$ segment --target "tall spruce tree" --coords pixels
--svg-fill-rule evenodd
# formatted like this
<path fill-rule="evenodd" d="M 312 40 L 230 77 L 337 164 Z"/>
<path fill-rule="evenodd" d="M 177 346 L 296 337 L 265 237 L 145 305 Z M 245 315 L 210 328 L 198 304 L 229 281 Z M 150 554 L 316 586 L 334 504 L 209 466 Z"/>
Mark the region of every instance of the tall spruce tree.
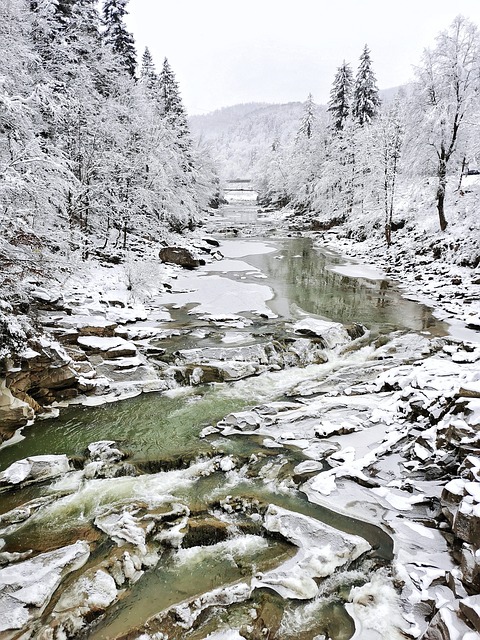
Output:
<path fill-rule="evenodd" d="M 104 37 L 106 42 L 112 46 L 113 50 L 118 56 L 121 61 L 123 66 L 130 76 L 135 77 L 136 61 L 136 54 L 133 37 L 128 31 L 124 21 L 124 17 L 127 13 L 126 6 L 129 0 L 105 0 L 103 7 L 103 21 L 105 28 Z"/>
<path fill-rule="evenodd" d="M 350 114 L 353 86 L 353 74 L 349 64 L 343 61 L 343 64 L 338 68 L 330 94 L 330 100 L 328 104 L 328 111 L 331 115 L 332 122 L 332 126 L 335 131 L 342 131 L 347 119 Z"/>
<path fill-rule="evenodd" d="M 177 137 L 183 141 L 184 146 L 190 147 L 190 134 L 186 112 L 180 94 L 179 87 L 167 58 L 165 57 L 162 70 L 159 77 L 160 98 L 162 103 L 162 115 L 169 126 L 175 133 Z"/>
<path fill-rule="evenodd" d="M 141 80 L 147 88 L 149 92 L 153 92 L 157 85 L 158 79 L 153 60 L 149 49 L 146 47 L 142 57 L 142 63 L 140 73 L 140 78 Z"/>
<path fill-rule="evenodd" d="M 355 81 L 353 96 L 352 112 L 354 117 L 360 125 L 368 124 L 372 122 L 378 113 L 380 105 L 380 101 L 376 84 L 376 79 L 372 67 L 372 62 L 370 56 L 370 52 L 366 44 L 360 58 L 360 62 Z"/>

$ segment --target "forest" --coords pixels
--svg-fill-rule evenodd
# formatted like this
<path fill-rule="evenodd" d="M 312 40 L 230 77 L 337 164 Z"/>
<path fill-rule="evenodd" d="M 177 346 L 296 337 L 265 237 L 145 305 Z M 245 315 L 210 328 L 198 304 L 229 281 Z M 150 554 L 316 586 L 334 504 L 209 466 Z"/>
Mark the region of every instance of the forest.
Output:
<path fill-rule="evenodd" d="M 0 314 L 7 314 L 12 305 L 27 304 L 24 285 L 28 278 L 50 278 L 89 257 L 107 257 L 111 253 L 150 240 L 161 240 L 165 234 L 193 228 L 218 193 L 217 173 L 207 152 L 199 154 L 190 136 L 186 114 L 173 70 L 166 59 L 158 73 L 147 48 L 138 64 L 133 38 L 124 22 L 127 0 L 107 0 L 99 13 L 95 0 L 5 0 L 0 6 L 0 48 L 2 63 L 0 82 L 0 203 L 1 227 L 0 248 L 2 304 Z M 24 337 L 20 329 L 0 315 L 2 341 L 0 355 L 6 355 L 13 340 L 19 346 Z"/>

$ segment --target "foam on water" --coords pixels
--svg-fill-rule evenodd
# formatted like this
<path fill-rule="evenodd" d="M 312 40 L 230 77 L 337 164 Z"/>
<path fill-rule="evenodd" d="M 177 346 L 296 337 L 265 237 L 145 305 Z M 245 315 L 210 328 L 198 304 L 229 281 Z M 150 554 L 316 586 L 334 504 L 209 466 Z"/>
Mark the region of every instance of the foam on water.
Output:
<path fill-rule="evenodd" d="M 176 563 L 180 566 L 188 565 L 190 567 L 200 564 L 213 555 L 217 557 L 222 557 L 230 560 L 233 564 L 236 559 L 244 556 L 256 554 L 266 550 L 269 546 L 267 540 L 261 536 L 251 535 L 243 535 L 209 546 L 200 546 L 183 549 L 178 550 L 175 556 Z"/>

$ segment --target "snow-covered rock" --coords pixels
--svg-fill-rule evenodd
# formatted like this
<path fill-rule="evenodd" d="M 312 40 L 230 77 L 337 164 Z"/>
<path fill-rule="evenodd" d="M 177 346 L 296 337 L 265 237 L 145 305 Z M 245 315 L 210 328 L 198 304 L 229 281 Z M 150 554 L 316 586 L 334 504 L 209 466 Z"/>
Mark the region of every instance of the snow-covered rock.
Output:
<path fill-rule="evenodd" d="M 279 533 L 300 548 L 295 557 L 287 561 L 274 570 L 256 576 L 252 581 L 252 587 L 266 587 L 278 592 L 283 598 L 306 599 L 314 598 L 319 590 L 316 579 L 330 575 L 340 567 L 347 567 L 356 559 L 371 548 L 369 543 L 363 538 L 344 533 L 310 517 L 290 511 L 274 505 L 269 505 L 264 520 L 264 526 L 267 531 Z"/>
<path fill-rule="evenodd" d="M 139 548 L 142 553 L 146 553 L 146 535 L 145 528 L 139 525 L 139 521 L 133 514 L 126 510 L 120 513 L 112 513 L 96 517 L 94 521 L 95 525 L 110 537 L 118 546 L 122 546 L 128 543 Z"/>
<path fill-rule="evenodd" d="M 86 336 L 80 336 L 76 342 L 90 353 L 100 353 L 107 359 L 135 356 L 137 354 L 137 350 L 134 344 L 120 337 L 108 337 Z"/>
<path fill-rule="evenodd" d="M 10 436 L 12 431 L 17 428 L 25 425 L 30 420 L 34 418 L 34 411 L 30 405 L 18 398 L 14 397 L 10 390 L 6 387 L 5 380 L 0 380 L 0 442 L 2 439 L 2 431 L 6 436 Z"/>
<path fill-rule="evenodd" d="M 65 474 L 71 470 L 69 461 L 66 455 L 62 454 L 58 455 L 46 455 L 32 456 L 16 462 L 12 464 L 0 474 L 0 485 L 16 485 L 25 482 L 38 482 Z"/>
<path fill-rule="evenodd" d="M 83 541 L 78 541 L 73 544 L 0 569 L 0 631 L 22 629 L 32 617 L 40 614 L 60 584 L 65 575 L 82 567 L 88 560 L 90 553 L 89 545 Z"/>
<path fill-rule="evenodd" d="M 330 349 L 350 342 L 350 337 L 345 328 L 342 324 L 326 321 L 311 317 L 307 317 L 296 323 L 293 328 L 296 333 L 303 334 L 320 338 L 325 342 L 325 346 Z"/>

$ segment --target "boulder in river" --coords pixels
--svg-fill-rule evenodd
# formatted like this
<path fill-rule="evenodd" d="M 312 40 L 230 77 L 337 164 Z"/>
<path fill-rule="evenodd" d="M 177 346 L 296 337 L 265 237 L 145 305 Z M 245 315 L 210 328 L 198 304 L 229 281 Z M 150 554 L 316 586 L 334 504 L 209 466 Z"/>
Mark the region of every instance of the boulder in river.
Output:
<path fill-rule="evenodd" d="M 38 482 L 56 477 L 64 474 L 70 471 L 70 466 L 69 461 L 66 455 L 61 454 L 59 455 L 44 455 L 32 456 L 15 462 L 2 472 L 0 474 L 0 486 L 8 486 L 17 485 L 24 482 Z"/>
<path fill-rule="evenodd" d="M 160 250 L 159 255 L 160 260 L 163 262 L 180 266 L 187 269 L 193 269 L 205 262 L 196 258 L 191 251 L 183 247 L 165 247 Z"/>
<path fill-rule="evenodd" d="M 83 541 L 78 541 L 73 544 L 0 569 L 0 632 L 11 630 L 21 629 L 33 618 L 40 614 L 50 600 L 65 575 L 78 569 L 84 565 L 88 559 L 90 554 L 89 545 Z"/>
<path fill-rule="evenodd" d="M 264 574 L 258 574 L 251 586 L 271 588 L 284 598 L 303 599 L 313 599 L 318 593 L 317 579 L 331 575 L 340 567 L 347 567 L 364 553 L 370 550 L 371 546 L 364 538 L 339 531 L 313 518 L 287 510 L 275 505 L 269 505 L 264 520 L 264 526 L 267 531 L 280 534 L 300 548 L 294 558 L 288 560 L 277 568 Z"/>

